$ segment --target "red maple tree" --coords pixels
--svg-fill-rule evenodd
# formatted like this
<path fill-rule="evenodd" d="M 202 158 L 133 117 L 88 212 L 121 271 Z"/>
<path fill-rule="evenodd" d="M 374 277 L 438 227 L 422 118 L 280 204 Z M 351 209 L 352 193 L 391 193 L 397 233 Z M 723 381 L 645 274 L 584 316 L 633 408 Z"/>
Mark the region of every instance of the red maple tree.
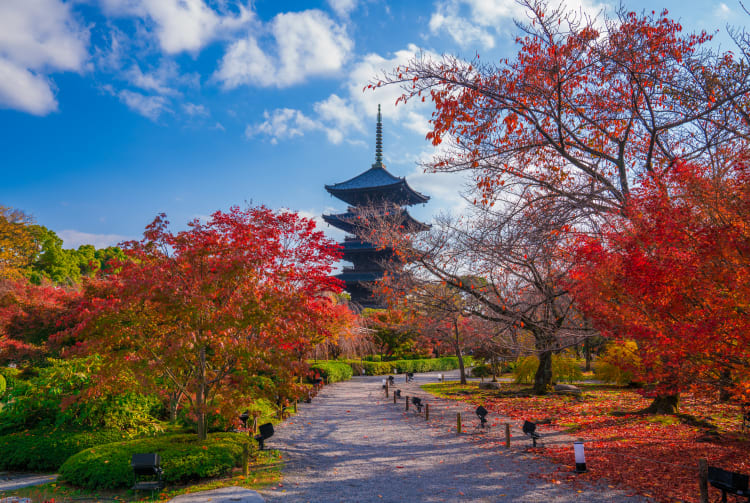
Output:
<path fill-rule="evenodd" d="M 125 243 L 123 248 L 131 260 L 123 264 L 121 273 L 88 285 L 79 311 L 87 316 L 72 334 L 79 339 L 78 350 L 100 353 L 105 359 L 106 382 L 115 382 L 122 371 L 136 376 L 143 385 L 168 393 L 173 411 L 186 398 L 200 438 L 205 438 L 208 414 L 219 414 L 228 419 L 236 417 L 238 409 L 259 396 L 280 402 L 300 392 L 294 379 L 305 371 L 305 361 L 297 358 L 329 332 L 342 312 L 327 293 L 341 291 L 340 282 L 329 275 L 333 264 L 340 256 L 339 247 L 314 228 L 316 223 L 291 212 L 274 212 L 264 207 L 232 208 L 227 212 L 217 211 L 206 224 L 195 219 L 184 232 L 170 232 L 165 215 L 160 215 L 146 229 L 143 240 Z"/>
<path fill-rule="evenodd" d="M 0 364 L 31 362 L 41 360 L 58 349 L 48 344 L 49 337 L 68 327 L 70 323 L 69 314 L 80 297 L 76 289 L 51 286 L 50 284 L 34 285 L 23 279 L 0 281 Z"/>
<path fill-rule="evenodd" d="M 750 209 L 750 167 L 747 162 L 738 162 L 719 174 L 699 164 L 677 162 L 661 182 L 649 177 L 632 193 L 624 215 L 613 216 L 599 237 L 582 237 L 577 250 L 578 265 L 572 273 L 573 287 L 584 310 L 596 320 L 597 325 L 609 336 L 634 339 L 638 343 L 644 378 L 660 396 L 673 395 L 689 388 L 720 390 L 724 398 L 735 397 L 745 401 L 750 400 L 750 319 L 748 315 L 750 292 L 750 231 L 746 225 Z"/>

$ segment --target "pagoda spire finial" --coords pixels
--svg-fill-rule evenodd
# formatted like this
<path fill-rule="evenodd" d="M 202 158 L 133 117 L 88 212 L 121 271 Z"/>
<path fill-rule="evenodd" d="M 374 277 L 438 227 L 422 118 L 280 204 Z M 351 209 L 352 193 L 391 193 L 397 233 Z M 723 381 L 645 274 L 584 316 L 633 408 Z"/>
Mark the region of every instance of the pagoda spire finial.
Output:
<path fill-rule="evenodd" d="M 382 123 L 381 106 L 379 103 L 378 108 L 377 122 L 376 129 L 376 148 L 375 163 L 372 167 L 383 167 L 382 160 Z"/>

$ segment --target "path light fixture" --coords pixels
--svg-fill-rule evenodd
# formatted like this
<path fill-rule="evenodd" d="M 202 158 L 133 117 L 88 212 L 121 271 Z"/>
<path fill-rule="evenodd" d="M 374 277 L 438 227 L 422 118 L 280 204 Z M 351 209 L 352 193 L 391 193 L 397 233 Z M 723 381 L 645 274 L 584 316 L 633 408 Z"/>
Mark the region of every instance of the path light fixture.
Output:
<path fill-rule="evenodd" d="M 249 413 L 249 411 L 245 410 L 239 417 L 239 418 L 244 428 L 247 428 L 247 422 L 250 416 Z"/>
<path fill-rule="evenodd" d="M 481 428 L 485 428 L 487 422 L 487 418 L 488 412 L 483 406 L 478 406 L 475 412 L 480 421 L 480 424 Z"/>
<path fill-rule="evenodd" d="M 537 439 L 541 438 L 541 435 L 536 432 L 536 424 L 529 421 L 525 420 L 523 424 L 522 430 L 524 434 L 528 436 L 532 439 L 533 447 L 537 447 Z"/>
<path fill-rule="evenodd" d="M 259 450 L 264 450 L 264 442 L 274 434 L 274 429 L 272 423 L 267 423 L 259 426 L 259 434 L 254 437 L 257 442 L 258 442 Z"/>
<path fill-rule="evenodd" d="M 386 388 L 386 384 L 387 380 L 386 379 L 382 379 L 382 388 L 384 389 Z"/>
<path fill-rule="evenodd" d="M 577 473 L 583 473 L 587 471 L 585 459 L 584 444 L 582 441 L 575 441 L 574 444 L 574 450 L 575 462 L 576 466 L 575 471 Z"/>
<path fill-rule="evenodd" d="M 443 382 L 443 375 L 444 374 L 440 373 L 436 375 L 438 376 L 437 377 L 439 382 Z"/>

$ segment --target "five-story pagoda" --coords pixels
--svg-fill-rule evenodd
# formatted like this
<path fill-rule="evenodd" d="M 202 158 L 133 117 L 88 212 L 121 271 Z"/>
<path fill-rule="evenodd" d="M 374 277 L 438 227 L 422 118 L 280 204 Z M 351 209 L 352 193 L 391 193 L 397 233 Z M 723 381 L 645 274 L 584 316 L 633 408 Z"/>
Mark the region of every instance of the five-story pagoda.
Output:
<path fill-rule="evenodd" d="M 348 233 L 343 243 L 343 260 L 351 262 L 354 266 L 345 268 L 336 277 L 344 281 L 353 303 L 363 308 L 376 308 L 381 307 L 373 296 L 371 290 L 372 284 L 384 275 L 384 263 L 393 257 L 393 250 L 389 248 L 381 249 L 370 243 L 359 238 L 361 226 L 358 222 L 364 207 L 387 212 L 389 208 L 395 208 L 401 216 L 404 227 L 412 231 L 424 230 L 428 227 L 409 216 L 405 208 L 412 205 L 427 202 L 430 198 L 414 190 L 408 185 L 405 179 L 397 177 L 388 172 L 382 162 L 382 118 L 379 105 L 376 132 L 376 151 L 375 162 L 370 169 L 351 179 L 337 184 L 324 186 L 329 193 L 350 205 L 346 213 L 322 215 L 326 222 Z"/>

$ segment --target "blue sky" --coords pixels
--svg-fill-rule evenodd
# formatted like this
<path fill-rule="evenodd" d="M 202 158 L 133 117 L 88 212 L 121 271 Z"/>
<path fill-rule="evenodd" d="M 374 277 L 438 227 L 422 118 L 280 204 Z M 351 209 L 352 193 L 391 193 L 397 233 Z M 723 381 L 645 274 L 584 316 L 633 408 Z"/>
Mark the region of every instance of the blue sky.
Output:
<path fill-rule="evenodd" d="M 336 0 L 300 2 L 263 0 L 0 0 L 0 204 L 22 209 L 63 237 L 66 248 L 88 243 L 103 246 L 140 236 L 144 227 L 161 211 L 179 228 L 192 219 L 244 202 L 291 208 L 309 216 L 345 209 L 345 204 L 330 197 L 322 186 L 346 180 L 367 169 L 374 160 L 374 134 L 377 103 L 383 104 L 385 165 L 393 174 L 406 177 L 414 188 L 433 197 L 430 203 L 411 212 L 425 221 L 439 211 L 460 208 L 460 180 L 456 176 L 423 174 L 416 162 L 430 158 L 431 147 L 424 139 L 431 110 L 428 103 L 394 107 L 397 88 L 362 93 L 363 86 L 380 71 L 404 62 L 417 50 L 471 56 L 478 52 L 485 61 L 515 54 L 513 16 L 524 15 L 512 0 L 448 0 L 422 1 Z M 731 49 L 725 30 L 726 23 L 749 23 L 737 1 L 624 1 L 625 8 L 638 11 L 666 8 L 687 30 L 721 30 L 714 43 Z M 567 6 L 593 13 L 616 5 L 595 0 L 570 0 Z"/>

